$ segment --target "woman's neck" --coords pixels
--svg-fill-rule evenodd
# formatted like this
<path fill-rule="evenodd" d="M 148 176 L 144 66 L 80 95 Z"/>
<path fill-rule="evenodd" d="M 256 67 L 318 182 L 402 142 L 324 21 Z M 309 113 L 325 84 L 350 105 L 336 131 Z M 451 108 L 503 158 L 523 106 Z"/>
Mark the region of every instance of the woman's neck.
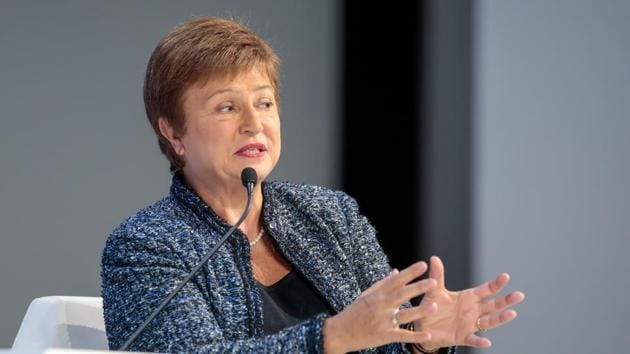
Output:
<path fill-rule="evenodd" d="M 208 184 L 204 184 L 189 178 L 185 177 L 187 183 L 213 211 L 231 225 L 235 224 L 242 214 L 246 206 L 247 200 L 247 193 L 245 187 L 239 182 L 228 185 Z M 249 237 L 250 241 L 254 239 L 262 226 L 262 209 L 263 199 L 261 183 L 257 183 L 253 191 L 252 198 L 252 204 L 247 217 L 240 226 L 239 229 Z"/>

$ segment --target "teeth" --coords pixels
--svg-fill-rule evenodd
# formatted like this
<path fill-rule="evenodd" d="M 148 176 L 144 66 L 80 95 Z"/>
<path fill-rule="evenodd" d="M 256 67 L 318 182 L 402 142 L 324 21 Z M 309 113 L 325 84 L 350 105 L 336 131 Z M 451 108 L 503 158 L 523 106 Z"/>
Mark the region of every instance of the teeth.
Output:
<path fill-rule="evenodd" d="M 254 148 L 249 148 L 251 149 L 247 149 L 242 152 L 251 153 L 257 153 L 261 151 L 260 149 Z"/>

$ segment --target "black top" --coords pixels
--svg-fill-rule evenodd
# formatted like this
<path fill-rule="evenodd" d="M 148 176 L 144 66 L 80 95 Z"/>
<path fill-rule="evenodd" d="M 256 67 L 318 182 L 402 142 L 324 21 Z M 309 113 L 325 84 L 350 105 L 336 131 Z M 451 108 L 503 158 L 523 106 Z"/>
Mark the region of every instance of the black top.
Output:
<path fill-rule="evenodd" d="M 326 313 L 331 314 L 331 311 L 317 290 L 313 288 L 309 282 L 296 272 L 292 271 L 271 286 L 265 286 L 258 282 L 256 282 L 260 290 L 263 303 L 263 310 L 264 330 L 267 335 L 273 334 L 287 327 L 295 325 L 320 313 Z"/>

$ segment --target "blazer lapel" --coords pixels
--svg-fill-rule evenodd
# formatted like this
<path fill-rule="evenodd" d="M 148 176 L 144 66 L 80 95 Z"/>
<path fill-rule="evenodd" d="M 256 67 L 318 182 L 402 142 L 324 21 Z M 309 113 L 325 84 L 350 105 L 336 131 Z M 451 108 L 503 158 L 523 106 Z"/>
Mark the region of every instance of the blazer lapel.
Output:
<path fill-rule="evenodd" d="M 280 211 L 288 208 L 279 208 L 275 205 L 268 205 L 265 209 L 264 217 L 265 225 L 268 233 L 276 242 L 281 252 L 294 267 L 306 277 L 324 297 L 336 312 L 340 312 L 355 300 L 361 292 L 360 287 L 353 273 L 352 267 L 344 253 L 337 243 L 336 238 L 322 220 L 313 220 L 313 218 L 304 218 L 298 219 Z M 296 215 L 305 215 L 300 212 Z"/>

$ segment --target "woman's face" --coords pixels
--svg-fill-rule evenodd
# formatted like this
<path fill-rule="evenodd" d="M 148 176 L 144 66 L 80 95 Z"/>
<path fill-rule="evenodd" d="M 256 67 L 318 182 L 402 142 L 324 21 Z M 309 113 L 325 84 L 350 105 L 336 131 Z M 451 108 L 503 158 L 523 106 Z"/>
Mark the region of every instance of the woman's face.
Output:
<path fill-rule="evenodd" d="M 234 77 L 227 77 L 209 80 L 205 85 L 196 85 L 187 89 L 183 96 L 183 108 L 185 116 L 186 132 L 181 141 L 185 161 L 184 174 L 195 184 L 207 185 L 240 183 L 241 170 L 246 167 L 252 167 L 257 171 L 259 181 L 265 180 L 276 164 L 280 155 L 281 145 L 279 113 L 274 90 L 267 76 L 258 70 L 254 69 L 239 74 Z"/>

